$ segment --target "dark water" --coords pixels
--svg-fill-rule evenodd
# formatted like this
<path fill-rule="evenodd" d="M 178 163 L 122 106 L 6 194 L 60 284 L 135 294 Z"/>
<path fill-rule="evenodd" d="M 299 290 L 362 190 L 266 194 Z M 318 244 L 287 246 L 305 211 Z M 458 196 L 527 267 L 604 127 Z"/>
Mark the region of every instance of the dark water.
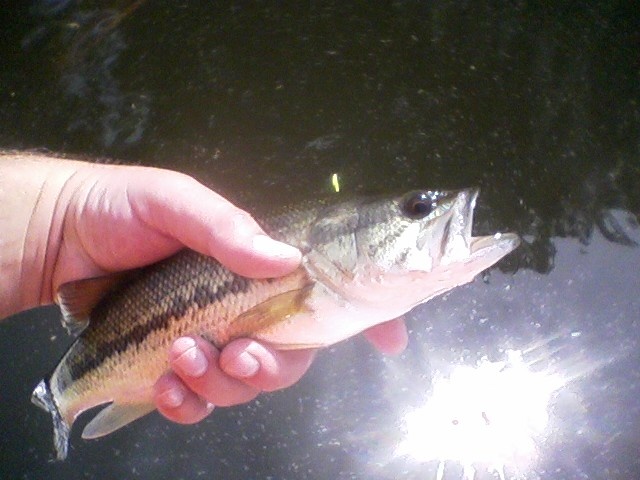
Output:
<path fill-rule="evenodd" d="M 32 388 L 69 344 L 52 309 L 22 314 L 0 326 L 0 478 L 274 478 L 472 478 L 472 464 L 478 478 L 640 478 L 640 419 L 640 260 L 638 218 L 640 203 L 640 12 L 633 2 L 560 2 L 552 7 L 535 2 L 380 2 L 345 4 L 341 2 L 85 2 L 44 0 L 5 8 L 0 19 L 0 145 L 6 148 L 27 148 L 168 167 L 191 173 L 247 207 L 272 204 L 329 192 L 331 174 L 339 173 L 344 191 L 359 191 L 476 185 L 482 187 L 476 231 L 515 230 L 523 235 L 527 243 L 486 277 L 414 311 L 407 321 L 412 330 L 411 347 L 400 359 L 384 359 L 358 338 L 323 353 L 303 381 L 286 391 L 263 396 L 249 405 L 220 410 L 198 426 L 180 427 L 153 415 L 103 440 L 84 442 L 76 429 L 68 461 L 53 464 L 50 419 L 27 401 Z M 426 403 L 432 417 L 405 425 L 405 413 Z"/>

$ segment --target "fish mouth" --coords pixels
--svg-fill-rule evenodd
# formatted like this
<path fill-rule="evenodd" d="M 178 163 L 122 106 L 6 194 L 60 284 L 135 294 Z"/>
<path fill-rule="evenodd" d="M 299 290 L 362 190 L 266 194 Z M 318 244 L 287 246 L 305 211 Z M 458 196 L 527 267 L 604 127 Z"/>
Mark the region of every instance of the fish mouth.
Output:
<path fill-rule="evenodd" d="M 519 246 L 521 241 L 519 236 L 514 233 L 501 233 L 499 232 L 493 235 L 476 237 L 471 237 L 470 246 L 470 251 L 472 256 L 486 256 L 490 251 L 494 250 L 502 256 L 506 255 Z"/>
<path fill-rule="evenodd" d="M 449 218 L 444 230 L 445 234 L 442 238 L 442 244 L 441 248 L 442 256 L 442 263 L 450 263 L 464 261 L 471 253 L 473 214 L 477 197 L 479 193 L 479 189 L 475 188 L 471 188 L 458 191 L 455 195 L 455 199 L 449 213 Z"/>
<path fill-rule="evenodd" d="M 469 188 L 459 192 L 453 207 L 447 239 L 447 257 L 452 261 L 463 261 L 464 263 L 477 262 L 487 265 L 491 265 L 515 249 L 520 243 L 520 237 L 514 233 L 498 233 L 486 236 L 472 236 L 473 216 L 477 198 L 480 192 L 479 188 Z"/>
<path fill-rule="evenodd" d="M 470 188 L 463 191 L 460 194 L 457 202 L 459 205 L 459 212 L 457 216 L 459 222 L 461 222 L 461 228 L 462 234 L 466 241 L 468 247 L 471 248 L 473 216 L 477 198 L 480 192 L 479 188 Z"/>

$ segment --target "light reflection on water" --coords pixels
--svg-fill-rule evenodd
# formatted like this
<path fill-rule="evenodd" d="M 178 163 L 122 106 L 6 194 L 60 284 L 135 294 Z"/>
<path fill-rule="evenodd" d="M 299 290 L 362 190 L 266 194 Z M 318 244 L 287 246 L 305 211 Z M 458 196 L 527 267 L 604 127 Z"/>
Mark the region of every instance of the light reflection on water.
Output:
<path fill-rule="evenodd" d="M 586 413 L 585 400 L 576 384 L 594 382 L 593 374 L 629 355 L 627 351 L 601 360 L 591 358 L 579 344 L 581 334 L 573 331 L 520 349 L 507 349 L 498 355 L 499 360 L 483 357 L 474 363 L 462 358 L 433 366 L 436 357 L 445 358 L 448 353 L 436 354 L 427 347 L 417 356 L 422 358 L 422 364 L 404 359 L 384 361 L 385 390 L 390 412 L 388 417 L 378 416 L 379 423 L 361 426 L 362 436 L 356 434 L 350 439 L 357 444 L 377 445 L 362 461 L 376 478 L 394 478 L 402 470 L 406 478 L 479 480 L 484 479 L 541 479 L 540 463 L 555 445 L 564 445 L 557 439 L 581 435 L 587 443 L 597 444 L 602 437 L 583 421 Z M 431 373 L 420 377 L 419 370 L 427 371 L 431 363 Z"/>
<path fill-rule="evenodd" d="M 394 452 L 394 456 L 407 456 L 418 462 L 439 461 L 437 480 L 442 480 L 446 461 L 458 462 L 463 468 L 465 480 L 473 480 L 477 467 L 497 472 L 501 479 L 505 480 L 505 465 L 518 472 L 527 471 L 537 458 L 537 442 L 544 439 L 547 432 L 549 403 L 554 392 L 566 385 L 566 379 L 560 374 L 547 371 L 534 371 L 523 357 L 523 352 L 518 350 L 507 350 L 503 361 L 491 362 L 485 356 L 475 366 L 465 365 L 454 365 L 449 374 L 437 372 L 433 379 L 431 391 L 423 405 L 404 414 L 402 421 L 404 437 Z"/>

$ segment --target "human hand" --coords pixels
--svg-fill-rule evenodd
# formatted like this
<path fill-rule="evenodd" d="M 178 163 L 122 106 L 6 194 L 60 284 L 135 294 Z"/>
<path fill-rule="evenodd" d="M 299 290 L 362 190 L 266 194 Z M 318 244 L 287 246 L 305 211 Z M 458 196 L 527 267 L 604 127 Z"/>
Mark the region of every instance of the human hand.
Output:
<path fill-rule="evenodd" d="M 171 371 L 159 379 L 155 386 L 155 400 L 158 410 L 166 417 L 178 423 L 194 423 L 203 419 L 217 406 L 233 405 L 250 401 L 262 391 L 270 391 L 285 388 L 297 382 L 308 369 L 314 356 L 315 350 L 300 350 L 278 351 L 253 340 L 241 339 L 231 342 L 220 352 L 211 344 L 200 338 L 187 337 L 176 340 L 170 350 Z M 407 332 L 402 318 L 372 327 L 363 334 L 380 351 L 389 354 L 401 353 L 407 345 Z"/>
<path fill-rule="evenodd" d="M 17 268 L 7 268 L 19 280 L 12 283 L 11 274 L 5 277 L 6 285 L 15 285 L 22 296 L 19 302 L 0 306 L 2 314 L 51 302 L 59 286 L 67 282 L 139 267 L 165 258 L 185 246 L 215 258 L 236 273 L 253 278 L 275 277 L 287 274 L 300 264 L 300 251 L 270 239 L 250 216 L 192 178 L 176 172 L 145 167 L 93 164 L 37 156 L 22 157 L 0 158 L 0 177 L 4 185 L 7 179 L 22 187 L 26 197 L 2 196 L 12 188 L 0 189 L 0 200 L 18 214 L 23 213 L 28 225 L 15 227 L 15 218 L 0 218 L 0 224 L 9 224 L 9 231 L 24 232 L 24 238 L 17 237 L 7 245 L 25 245 Z M 286 387 L 296 382 L 308 370 L 314 351 L 277 351 L 252 340 L 242 339 L 232 342 L 220 352 L 202 339 L 177 339 L 169 353 L 173 371 L 158 380 L 155 390 L 156 405 L 165 416 L 177 422 L 192 423 L 204 418 L 211 410 L 211 405 L 230 405 L 250 400 L 261 391 L 270 391 Z M 406 334 L 403 323 L 396 321 L 373 328 L 366 337 L 381 350 L 392 353 L 405 348 Z M 11 264 L 11 249 L 5 249 L 0 255 L 3 264 Z"/>

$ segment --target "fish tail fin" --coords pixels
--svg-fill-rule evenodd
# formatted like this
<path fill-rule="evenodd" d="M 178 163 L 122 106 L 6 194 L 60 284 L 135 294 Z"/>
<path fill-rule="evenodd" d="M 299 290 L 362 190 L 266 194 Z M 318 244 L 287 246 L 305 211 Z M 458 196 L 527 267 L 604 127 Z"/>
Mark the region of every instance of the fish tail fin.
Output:
<path fill-rule="evenodd" d="M 43 378 L 33 391 L 31 399 L 33 403 L 51 414 L 53 423 L 54 443 L 58 460 L 63 460 L 67 457 L 70 432 L 70 426 L 64 418 L 59 409 L 55 401 L 47 380 Z"/>

